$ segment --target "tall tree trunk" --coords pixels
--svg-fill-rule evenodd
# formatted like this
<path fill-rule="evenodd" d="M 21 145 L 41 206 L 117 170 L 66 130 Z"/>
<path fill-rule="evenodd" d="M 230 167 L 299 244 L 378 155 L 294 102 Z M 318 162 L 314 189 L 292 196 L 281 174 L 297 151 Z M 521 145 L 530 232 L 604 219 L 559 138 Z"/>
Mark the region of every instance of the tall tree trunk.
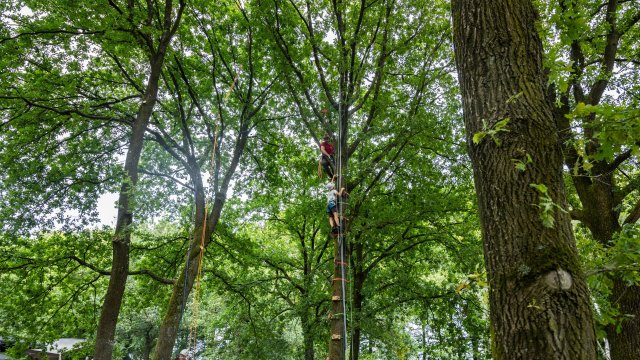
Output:
<path fill-rule="evenodd" d="M 618 220 L 620 215 L 615 198 L 615 180 L 611 171 L 598 176 L 597 181 L 592 181 L 591 177 L 574 177 L 574 183 L 583 207 L 581 219 L 596 240 L 606 248 L 611 246 L 614 235 L 622 229 Z M 640 359 L 640 287 L 636 285 L 629 286 L 616 274 L 612 274 L 612 287 L 609 299 L 610 304 L 618 309 L 621 314 L 630 316 L 623 318 L 619 331 L 617 324 L 607 325 L 606 332 L 610 347 L 611 360 Z M 597 162 L 596 167 L 607 167 L 606 162 Z"/>
<path fill-rule="evenodd" d="M 563 160 L 550 105 L 545 96 L 545 79 L 542 68 L 542 45 L 535 28 L 536 12 L 530 0 L 452 0 L 455 51 L 461 88 L 469 154 L 472 160 L 483 235 L 485 260 L 490 286 L 490 312 L 493 340 L 492 350 L 495 359 L 596 359 L 596 341 L 588 289 L 578 258 L 569 217 L 563 210 L 566 204 L 562 175 Z M 515 168 L 514 161 L 526 162 L 529 157 L 533 160 L 522 172 Z M 555 205 L 544 209 L 544 201 Z"/>
<path fill-rule="evenodd" d="M 473 321 L 469 303 L 468 301 L 464 301 L 462 305 L 462 314 L 464 318 L 463 322 L 462 322 L 467 334 L 469 334 L 469 339 L 471 343 L 471 347 L 472 357 L 473 360 L 480 360 L 480 353 L 479 344 L 478 333 L 476 329 L 471 328 L 468 323 L 469 322 Z"/>
<path fill-rule="evenodd" d="M 356 284 L 354 284 L 353 297 L 353 310 L 355 317 L 353 323 L 351 324 L 353 331 L 351 342 L 351 358 L 354 360 L 359 360 L 361 339 L 362 335 L 361 326 L 361 318 L 363 302 L 362 287 L 362 281 L 355 280 Z M 359 279 L 356 276 L 355 279 Z M 358 282 L 360 284 L 358 287 Z"/>
<path fill-rule="evenodd" d="M 94 355 L 95 360 L 111 360 L 116 325 L 122 302 L 129 269 L 130 226 L 132 222 L 132 213 L 130 207 L 130 203 L 138 178 L 138 165 L 143 145 L 143 138 L 155 104 L 158 91 L 158 82 L 164 58 L 164 51 L 154 58 L 150 77 L 148 81 L 143 102 L 134 122 L 125 164 L 126 177 L 123 181 L 119 195 L 117 219 L 114 236 L 112 241 L 113 251 L 112 268 L 107 292 L 103 304 L 97 331 Z"/>
<path fill-rule="evenodd" d="M 329 355 L 327 360 L 344 360 L 346 347 L 346 320 L 344 302 L 346 302 L 347 292 L 347 271 L 346 258 L 347 258 L 345 241 L 346 239 L 347 225 L 341 216 L 340 220 L 340 235 L 334 238 L 334 272 L 332 282 L 332 293 L 331 338 L 329 345 Z M 348 103 L 346 99 L 347 94 L 347 82 L 348 76 L 343 69 L 340 76 L 338 107 L 338 126 L 339 130 L 336 171 L 338 188 L 340 190 L 344 185 L 343 171 L 347 168 L 348 160 L 348 124 L 349 120 Z M 338 210 L 341 215 L 347 210 L 346 206 L 341 197 L 338 201 Z M 342 53 L 343 59 L 347 59 L 346 53 Z"/>
<path fill-rule="evenodd" d="M 594 238 L 606 248 L 612 246 L 613 235 L 621 230 L 620 221 L 620 210 L 628 195 L 616 185 L 614 173 L 631 158 L 631 152 L 618 152 L 612 162 L 605 160 L 598 160 L 598 155 L 603 148 L 593 126 L 601 121 L 601 116 L 594 113 L 583 116 L 577 131 L 568 116 L 572 107 L 569 97 L 573 97 L 573 105 L 580 103 L 595 106 L 599 105 L 610 83 L 614 78 L 616 65 L 622 56 L 618 56 L 619 46 L 627 41 L 622 38 L 632 36 L 628 31 L 630 24 L 620 26 L 619 22 L 626 17 L 622 13 L 625 1 L 608 0 L 599 6 L 599 10 L 604 10 L 604 16 L 594 22 L 595 26 L 605 25 L 606 32 L 595 39 L 590 32 L 582 36 L 575 37 L 570 46 L 570 64 L 572 76 L 567 89 L 562 93 L 557 93 L 555 86 L 551 86 L 550 98 L 554 103 L 559 94 L 559 105 L 555 110 L 556 121 L 565 155 L 565 164 L 574 184 L 583 208 L 574 212 L 576 219 L 582 222 L 588 227 Z M 640 286 L 626 286 L 616 273 L 611 275 L 613 285 L 608 301 L 623 314 L 632 315 L 622 321 L 620 332 L 615 325 L 607 328 L 607 337 L 611 351 L 611 360 L 640 359 L 640 301 Z M 560 1 L 559 5 L 563 16 L 574 12 L 581 5 L 574 1 Z M 596 53 L 585 54 L 582 47 L 591 48 L 594 42 L 603 41 L 606 46 L 602 46 Z M 579 165 L 585 159 L 590 159 L 592 167 L 589 171 Z M 585 139 L 581 152 L 575 148 L 577 138 Z M 633 223 L 638 220 L 635 216 L 629 215 L 623 223 Z M 593 58 L 598 65 L 594 72 L 590 63 L 594 63 Z M 562 31 L 572 32 L 572 25 Z M 637 16 L 632 23 L 638 22 Z M 584 61 L 588 57 L 590 61 Z"/>
<path fill-rule="evenodd" d="M 154 336 L 151 335 L 153 328 L 149 328 L 147 332 L 145 334 L 145 341 L 142 356 L 143 360 L 149 360 L 150 355 L 153 348 L 153 341 L 155 340 Z"/>
<path fill-rule="evenodd" d="M 179 6 L 174 20 L 173 15 L 174 8 L 172 0 L 167 0 L 164 5 L 164 18 L 161 26 L 162 32 L 157 44 L 157 48 L 153 48 L 153 40 L 149 35 L 141 32 L 136 34 L 145 39 L 149 47 L 150 72 L 141 106 L 134 121 L 124 168 L 126 176 L 122 183 L 118 203 L 118 211 L 116 225 L 112 242 L 113 250 L 112 270 L 107 291 L 103 305 L 97 331 L 94 352 L 94 360 L 111 360 L 115 331 L 124 293 L 129 267 L 130 226 L 132 222 L 133 215 L 130 208 L 130 203 L 138 178 L 138 165 L 143 145 L 144 135 L 155 105 L 157 101 L 158 84 L 168 47 L 180 23 L 181 16 L 185 6 L 184 0 L 179 0 Z M 132 1 L 128 9 L 131 15 L 134 6 Z"/>

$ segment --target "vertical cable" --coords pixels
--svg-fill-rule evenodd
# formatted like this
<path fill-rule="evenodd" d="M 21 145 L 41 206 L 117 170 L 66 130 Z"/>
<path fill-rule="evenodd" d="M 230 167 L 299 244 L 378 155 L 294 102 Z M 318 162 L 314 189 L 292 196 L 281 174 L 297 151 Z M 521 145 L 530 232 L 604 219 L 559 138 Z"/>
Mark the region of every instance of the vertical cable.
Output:
<path fill-rule="evenodd" d="M 341 292 L 343 324 L 343 359 L 346 357 L 348 340 L 347 331 L 347 318 L 346 314 L 347 310 L 346 303 L 346 288 L 345 253 L 345 246 L 344 239 L 345 239 L 343 215 L 344 202 L 342 200 L 342 196 L 340 196 L 339 217 L 339 239 L 338 243 L 340 255 L 341 277 Z M 342 106 L 343 100 L 343 75 L 343 69 L 341 68 L 341 72 L 339 92 L 338 113 L 338 135 L 339 140 L 338 153 L 338 167 L 337 171 L 338 175 L 338 186 L 339 192 L 343 187 L 343 176 L 342 172 L 343 164 L 342 165 L 343 153 L 344 134 L 343 127 L 344 123 Z"/>

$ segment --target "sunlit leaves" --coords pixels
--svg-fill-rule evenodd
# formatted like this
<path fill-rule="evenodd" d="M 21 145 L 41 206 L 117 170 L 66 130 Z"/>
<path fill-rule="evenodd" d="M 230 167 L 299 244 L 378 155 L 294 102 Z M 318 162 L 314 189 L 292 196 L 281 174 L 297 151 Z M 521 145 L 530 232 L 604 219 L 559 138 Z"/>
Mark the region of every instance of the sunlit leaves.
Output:
<path fill-rule="evenodd" d="M 598 143 L 597 152 L 588 154 L 584 154 L 581 146 L 577 144 L 576 150 L 582 153 L 582 156 L 585 161 L 585 170 L 589 170 L 587 162 L 591 160 L 612 162 L 617 154 L 623 151 L 629 150 L 636 156 L 640 151 L 640 147 L 637 142 L 640 137 L 640 110 L 626 106 L 608 104 L 590 105 L 580 102 L 575 107 L 572 113 L 567 116 L 571 119 L 579 121 L 584 117 L 595 116 L 595 119 L 584 125 L 594 135 L 590 142 Z"/>

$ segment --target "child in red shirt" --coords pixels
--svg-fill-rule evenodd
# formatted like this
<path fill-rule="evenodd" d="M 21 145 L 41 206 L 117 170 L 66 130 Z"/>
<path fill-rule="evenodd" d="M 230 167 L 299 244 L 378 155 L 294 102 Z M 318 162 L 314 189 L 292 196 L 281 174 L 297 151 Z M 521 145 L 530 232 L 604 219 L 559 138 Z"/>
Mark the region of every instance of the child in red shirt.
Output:
<path fill-rule="evenodd" d="M 320 150 L 322 154 L 321 156 L 320 163 L 325 173 L 330 177 L 328 178 L 333 178 L 334 174 L 334 150 L 333 145 L 329 142 L 330 138 L 329 134 L 325 134 L 321 143 L 320 144 Z"/>

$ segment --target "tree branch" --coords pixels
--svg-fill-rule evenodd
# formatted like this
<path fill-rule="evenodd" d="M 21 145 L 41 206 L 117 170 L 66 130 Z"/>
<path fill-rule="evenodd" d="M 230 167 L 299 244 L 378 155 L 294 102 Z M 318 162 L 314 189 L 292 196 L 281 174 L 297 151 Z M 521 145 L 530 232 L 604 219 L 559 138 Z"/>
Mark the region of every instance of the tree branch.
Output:
<path fill-rule="evenodd" d="M 102 30 L 98 31 L 73 30 L 56 29 L 50 30 L 42 30 L 27 32 L 20 33 L 14 36 L 0 39 L 0 44 L 3 44 L 5 42 L 17 39 L 24 36 L 40 35 L 47 34 L 57 34 L 80 35 L 94 35 L 98 34 L 102 35 L 106 32 Z"/>
<path fill-rule="evenodd" d="M 615 56 L 618 50 L 618 46 L 620 35 L 617 28 L 617 10 L 618 0 L 609 0 L 607 6 L 607 12 L 605 18 L 609 26 L 609 31 L 606 38 L 607 42 L 602 59 L 601 66 L 600 75 L 593 85 L 589 94 L 589 104 L 596 105 L 599 103 L 603 93 L 608 85 L 615 63 Z"/>
<path fill-rule="evenodd" d="M 168 174 L 161 173 L 143 169 L 144 168 L 139 168 L 138 172 L 148 175 L 152 176 L 156 176 L 166 178 L 175 183 L 188 189 L 193 192 L 194 188 L 188 184 L 181 181 L 175 178 Z"/>
<path fill-rule="evenodd" d="M 127 274 L 132 276 L 139 275 L 145 275 L 159 282 L 164 284 L 173 285 L 175 281 L 174 279 L 165 278 L 158 275 L 149 270 L 143 270 L 145 269 L 136 271 L 131 271 Z M 97 273 L 103 276 L 110 276 L 110 272 L 99 268 L 76 256 L 72 255 L 57 260 L 60 260 L 66 258 L 74 261 L 83 266 L 88 268 Z"/>
<path fill-rule="evenodd" d="M 640 218 L 640 200 L 638 200 L 628 216 L 627 217 L 624 222 L 625 226 L 627 224 L 635 224 Z"/>

